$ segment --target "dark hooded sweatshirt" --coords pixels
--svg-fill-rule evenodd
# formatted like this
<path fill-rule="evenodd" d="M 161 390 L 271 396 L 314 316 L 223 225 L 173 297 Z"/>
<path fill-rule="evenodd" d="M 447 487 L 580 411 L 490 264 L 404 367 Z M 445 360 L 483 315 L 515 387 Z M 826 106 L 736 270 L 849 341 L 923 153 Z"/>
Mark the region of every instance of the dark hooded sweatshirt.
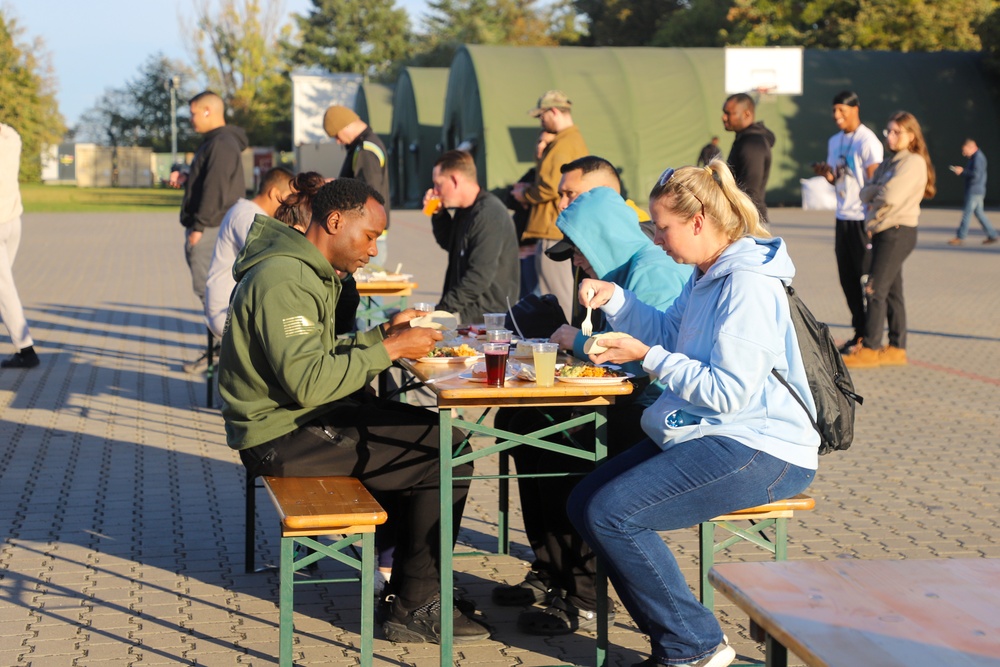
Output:
<path fill-rule="evenodd" d="M 235 126 L 225 125 L 206 133 L 192 161 L 181 207 L 180 223 L 190 231 L 202 231 L 206 228 L 219 226 L 225 214 L 246 192 L 241 153 L 249 144 L 247 136 L 243 129 Z"/>
<path fill-rule="evenodd" d="M 754 202 L 761 214 L 763 221 L 767 221 L 767 209 L 765 201 L 765 193 L 771 165 L 771 154 L 776 136 L 759 121 L 736 133 L 734 142 L 729 155 L 728 161 L 738 185 Z"/>

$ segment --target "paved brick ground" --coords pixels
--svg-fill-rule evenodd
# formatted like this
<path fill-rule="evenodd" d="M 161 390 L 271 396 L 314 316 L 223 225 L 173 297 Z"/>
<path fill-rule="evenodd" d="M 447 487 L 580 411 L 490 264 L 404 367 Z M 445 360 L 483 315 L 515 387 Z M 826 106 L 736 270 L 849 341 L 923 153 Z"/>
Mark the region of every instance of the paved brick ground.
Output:
<path fill-rule="evenodd" d="M 15 273 L 43 361 L 38 370 L 0 372 L 0 665 L 47 667 L 78 665 L 276 665 L 277 635 L 277 579 L 273 573 L 243 575 L 243 476 L 238 460 L 224 445 L 219 413 L 204 407 L 204 383 L 180 372 L 181 363 L 202 351 L 203 335 L 183 258 L 175 215 L 26 215 L 24 238 Z M 923 216 L 919 248 L 905 265 L 911 329 L 909 367 L 856 371 L 858 390 L 866 397 L 854 450 L 825 458 L 812 492 L 819 505 L 791 528 L 791 557 L 800 559 L 1000 557 L 998 458 L 1000 415 L 1000 249 L 979 247 L 980 235 L 960 249 L 945 245 L 958 219 L 956 211 L 932 210 Z M 478 556 L 459 560 L 457 582 L 496 629 L 494 641 L 460 649 L 456 659 L 464 665 L 593 664 L 593 641 L 585 635 L 540 640 L 515 632 L 516 611 L 491 606 L 488 591 L 498 581 L 515 582 L 523 576 L 529 554 L 515 511 L 514 557 Z M 830 214 L 778 208 L 772 212 L 774 230 L 788 240 L 800 273 L 796 285 L 820 318 L 842 326 L 848 319 L 835 275 Z M 297 595 L 298 664 L 354 665 L 358 640 L 357 589 L 348 585 L 304 589 Z M 443 270 L 443 252 L 434 247 L 425 218 L 412 211 L 394 215 L 389 264 L 417 274 L 421 297 L 436 297 Z M 460 550 L 486 547 L 494 538 L 494 485 L 476 483 L 463 526 Z M 645 657 L 646 642 L 622 613 L 612 628 L 612 665 L 629 665 Z M 379 664 L 431 666 L 437 663 L 437 647 L 396 645 L 376 639 Z M 747 637 L 745 616 L 720 598 L 719 617 L 742 657 L 760 657 L 759 647 Z M 260 562 L 275 562 L 277 546 L 275 516 L 262 495 L 256 525 Z M 697 544 L 693 530 L 667 536 L 691 581 L 695 582 Z M 727 558 L 758 559 L 750 548 L 737 548 Z"/>

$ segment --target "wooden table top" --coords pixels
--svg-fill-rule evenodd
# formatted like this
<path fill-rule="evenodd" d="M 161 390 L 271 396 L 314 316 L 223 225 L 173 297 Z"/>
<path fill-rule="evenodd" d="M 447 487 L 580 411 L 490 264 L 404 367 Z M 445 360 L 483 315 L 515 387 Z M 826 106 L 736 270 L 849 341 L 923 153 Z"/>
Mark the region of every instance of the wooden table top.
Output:
<path fill-rule="evenodd" d="M 357 282 L 356 286 L 361 297 L 386 296 L 409 296 L 419 286 L 417 282 L 401 281 L 371 281 L 369 282 Z"/>
<path fill-rule="evenodd" d="M 967 667 L 1000 666 L 1000 559 L 965 558 L 925 560 L 851 560 L 733 563 L 715 565 L 708 576 L 713 585 L 790 651 L 811 666 L 848 667 L 868 666 Z"/>
<path fill-rule="evenodd" d="M 538 387 L 535 382 L 508 378 L 503 388 L 492 387 L 460 378 L 458 374 L 471 372 L 472 363 L 424 363 L 402 359 L 398 362 L 427 386 L 437 397 L 439 407 L 469 407 L 551 405 L 595 406 L 613 404 L 616 397 L 630 394 L 634 388 L 630 382 L 624 381 L 611 384 L 574 384 L 556 381 L 554 387 Z M 561 355 L 560 362 L 564 362 L 572 358 Z M 520 362 L 515 356 L 511 359 Z"/>

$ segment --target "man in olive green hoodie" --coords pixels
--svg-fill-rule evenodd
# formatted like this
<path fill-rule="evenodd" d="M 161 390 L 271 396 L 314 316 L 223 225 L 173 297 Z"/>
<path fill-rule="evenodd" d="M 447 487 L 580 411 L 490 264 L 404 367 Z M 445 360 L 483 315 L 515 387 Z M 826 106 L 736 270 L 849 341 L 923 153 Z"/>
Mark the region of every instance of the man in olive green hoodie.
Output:
<path fill-rule="evenodd" d="M 375 398 L 365 388 L 396 359 L 425 357 L 441 335 L 432 329 L 409 327 L 416 310 L 407 310 L 347 343 L 335 339 L 335 309 L 342 288 L 335 269 L 351 274 L 377 255 L 376 243 L 386 224 L 382 195 L 363 182 L 344 178 L 326 184 L 312 201 L 312 221 L 305 235 L 267 216 L 257 215 L 234 266 L 235 288 L 223 335 L 219 374 L 228 445 L 238 450 L 250 476 L 353 476 L 361 480 L 389 513 L 396 543 L 391 581 L 395 595 L 383 628 L 388 640 L 406 642 L 439 642 L 440 616 L 438 553 L 439 515 L 438 416 L 425 409 Z M 488 639 L 488 630 L 455 610 L 455 642 Z M 457 532 L 467 495 L 469 481 L 457 481 L 454 490 L 454 523 Z M 470 475 L 471 465 L 456 474 L 456 478 Z M 452 440 L 460 442 L 462 435 L 456 431 Z"/>

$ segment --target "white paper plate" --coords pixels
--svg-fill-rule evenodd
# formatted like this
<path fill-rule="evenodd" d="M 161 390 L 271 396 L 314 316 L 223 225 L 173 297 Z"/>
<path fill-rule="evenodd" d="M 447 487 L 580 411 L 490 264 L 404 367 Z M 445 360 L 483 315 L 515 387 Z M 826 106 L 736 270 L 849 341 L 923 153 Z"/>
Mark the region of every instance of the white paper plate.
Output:
<path fill-rule="evenodd" d="M 416 360 L 417 362 L 435 364 L 454 364 L 475 363 L 484 359 L 484 355 L 479 355 L 475 356 L 441 357 L 423 357 Z"/>
<path fill-rule="evenodd" d="M 571 384 L 590 385 L 601 385 L 618 384 L 634 377 L 632 373 L 625 373 L 624 375 L 612 377 L 557 377 L 557 380 L 563 382 Z"/>

